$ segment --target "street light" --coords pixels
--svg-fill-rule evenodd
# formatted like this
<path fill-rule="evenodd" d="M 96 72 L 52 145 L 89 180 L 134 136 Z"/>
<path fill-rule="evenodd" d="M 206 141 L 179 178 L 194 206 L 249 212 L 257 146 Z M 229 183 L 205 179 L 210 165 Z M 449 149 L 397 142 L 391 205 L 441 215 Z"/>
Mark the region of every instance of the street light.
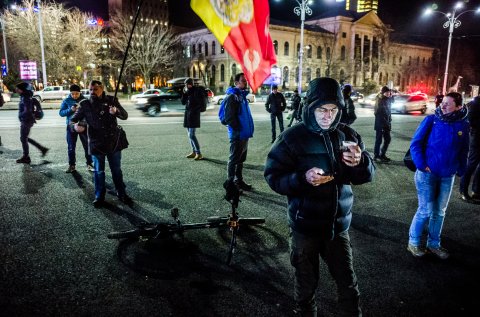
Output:
<path fill-rule="evenodd" d="M 37 4 L 39 21 L 40 44 L 41 49 L 42 65 L 43 85 L 43 87 L 47 86 L 47 79 L 46 68 L 45 57 L 44 46 L 43 37 L 42 20 L 40 6 L 40 0 L 37 0 Z"/>
<path fill-rule="evenodd" d="M 455 28 L 457 28 L 461 25 L 461 21 L 457 19 L 465 13 L 469 12 L 473 12 L 480 13 L 480 8 L 473 10 L 466 10 L 461 12 L 457 14 L 457 11 L 463 7 L 463 2 L 457 2 L 454 7 L 453 12 L 449 12 L 445 13 L 441 11 L 436 10 L 438 6 L 434 5 L 431 8 L 427 8 L 424 13 L 425 15 L 429 15 L 433 13 L 439 13 L 444 15 L 448 20 L 443 24 L 443 28 L 448 28 L 449 30 L 448 46 L 447 51 L 445 71 L 442 92 L 444 96 L 446 93 L 447 82 L 448 74 L 449 62 L 451 46 L 452 34 Z"/>
<path fill-rule="evenodd" d="M 294 13 L 298 16 L 300 16 L 301 24 L 300 44 L 299 55 L 299 65 L 298 70 L 299 68 L 298 79 L 298 91 L 300 95 L 302 91 L 302 74 L 303 52 L 303 48 L 304 28 L 305 14 L 312 15 L 312 11 L 308 4 L 312 4 L 310 0 L 300 0 L 302 1 L 296 0 L 298 6 L 294 8 Z"/>

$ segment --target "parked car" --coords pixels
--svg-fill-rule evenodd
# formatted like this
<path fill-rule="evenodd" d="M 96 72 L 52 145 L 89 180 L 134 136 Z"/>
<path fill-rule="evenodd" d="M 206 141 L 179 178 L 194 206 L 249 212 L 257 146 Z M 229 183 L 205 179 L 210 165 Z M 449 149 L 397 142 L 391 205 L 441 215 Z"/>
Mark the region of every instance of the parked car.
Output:
<path fill-rule="evenodd" d="M 211 103 L 214 96 L 215 96 L 212 90 L 208 88 L 205 88 L 206 92 L 207 90 L 208 102 Z"/>
<path fill-rule="evenodd" d="M 224 94 L 220 95 L 217 95 L 212 98 L 212 103 L 220 105 L 222 102 L 226 97 L 226 95 Z M 254 94 L 250 93 L 246 96 L 246 97 L 249 103 L 252 103 L 256 101 L 256 98 Z"/>
<path fill-rule="evenodd" d="M 378 94 L 379 93 L 373 93 L 357 101 L 362 108 L 369 107 L 373 108 L 375 105 Z"/>
<path fill-rule="evenodd" d="M 182 92 L 184 88 L 184 84 L 167 87 L 162 87 L 159 94 L 136 98 L 135 108 L 151 116 L 158 116 L 162 112 L 162 108 L 167 109 L 183 110 L 186 108 L 181 103 Z M 203 87 L 206 91 L 206 95 L 208 95 L 208 88 Z M 207 107 L 208 110 L 208 104 Z"/>
<path fill-rule="evenodd" d="M 39 91 L 35 91 L 33 95 L 33 98 L 37 98 L 36 99 L 41 102 L 44 100 L 48 100 L 63 99 L 67 96 L 68 96 L 70 92 L 69 89 L 67 89 L 61 86 L 48 86 L 43 89 Z"/>
<path fill-rule="evenodd" d="M 391 112 L 404 113 L 408 113 L 414 111 L 419 111 L 423 114 L 427 111 L 428 98 L 423 94 L 416 94 L 414 95 L 396 95 L 394 98 L 394 102 L 391 107 Z"/>
<path fill-rule="evenodd" d="M 89 99 L 91 95 L 91 93 L 89 89 L 81 89 L 80 91 L 83 96 L 87 99 Z"/>
<path fill-rule="evenodd" d="M 131 96 L 130 100 L 133 101 L 137 100 L 139 98 L 147 97 L 160 94 L 161 92 L 161 90 L 159 89 L 149 89 L 141 93 L 137 94 Z"/>

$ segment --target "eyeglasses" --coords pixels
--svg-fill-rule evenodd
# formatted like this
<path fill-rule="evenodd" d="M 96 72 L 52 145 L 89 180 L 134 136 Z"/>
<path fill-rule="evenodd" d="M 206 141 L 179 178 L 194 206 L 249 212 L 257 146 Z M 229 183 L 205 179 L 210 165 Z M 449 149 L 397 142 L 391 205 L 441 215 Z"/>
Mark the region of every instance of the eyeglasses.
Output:
<path fill-rule="evenodd" d="M 337 107 L 330 109 L 325 108 L 321 107 L 320 107 L 318 108 L 317 108 L 320 113 L 323 114 L 329 113 L 333 115 L 336 115 L 338 111 L 338 108 Z"/>

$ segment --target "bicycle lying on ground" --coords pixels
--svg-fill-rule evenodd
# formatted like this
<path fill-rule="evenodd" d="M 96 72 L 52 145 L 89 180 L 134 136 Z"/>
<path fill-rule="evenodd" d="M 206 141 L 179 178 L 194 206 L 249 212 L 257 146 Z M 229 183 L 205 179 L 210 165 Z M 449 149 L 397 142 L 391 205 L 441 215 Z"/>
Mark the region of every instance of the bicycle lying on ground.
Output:
<path fill-rule="evenodd" d="M 196 223 L 182 223 L 179 219 L 179 212 L 178 208 L 171 209 L 172 222 L 150 223 L 140 224 L 137 228 L 122 231 L 112 232 L 106 236 L 110 239 L 144 239 L 148 240 L 155 239 L 163 239 L 178 235 L 182 236 L 185 231 L 197 229 L 228 227 L 231 232 L 230 244 L 227 255 L 226 264 L 230 265 L 235 251 L 237 240 L 237 235 L 241 226 L 257 225 L 265 223 L 265 219 L 256 217 L 248 218 L 243 218 L 238 215 L 236 208 L 238 205 L 238 197 L 234 197 L 231 201 L 231 211 L 229 215 L 225 217 L 209 217 L 206 222 Z"/>

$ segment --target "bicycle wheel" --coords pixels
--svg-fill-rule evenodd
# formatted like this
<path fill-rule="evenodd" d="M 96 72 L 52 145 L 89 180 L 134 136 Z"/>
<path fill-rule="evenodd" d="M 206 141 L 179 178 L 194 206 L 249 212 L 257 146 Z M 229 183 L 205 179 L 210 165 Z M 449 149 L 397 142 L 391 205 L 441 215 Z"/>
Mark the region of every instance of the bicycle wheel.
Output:
<path fill-rule="evenodd" d="M 232 235 L 229 248 L 227 255 L 227 257 L 226 264 L 229 265 L 231 264 L 233 256 L 235 252 L 236 244 L 236 239 L 237 235 L 238 227 L 236 228 L 232 228 Z"/>

